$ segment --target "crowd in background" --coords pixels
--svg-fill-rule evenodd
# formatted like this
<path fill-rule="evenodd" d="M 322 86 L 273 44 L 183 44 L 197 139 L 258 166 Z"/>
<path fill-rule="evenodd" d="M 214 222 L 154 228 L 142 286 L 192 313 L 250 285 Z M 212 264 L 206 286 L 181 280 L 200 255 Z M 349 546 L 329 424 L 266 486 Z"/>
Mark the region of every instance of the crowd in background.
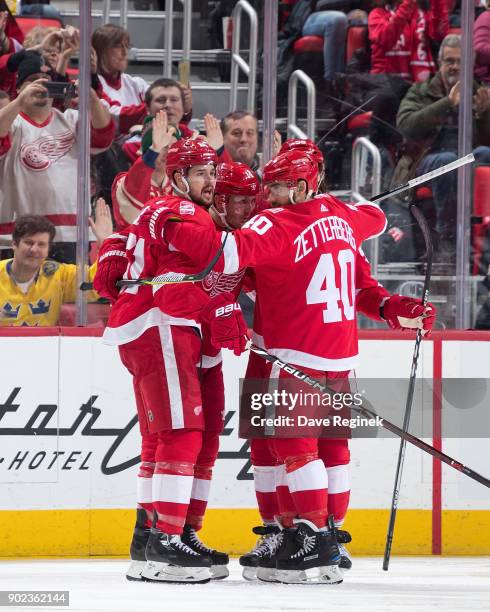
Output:
<path fill-rule="evenodd" d="M 279 92 L 302 59 L 294 42 L 309 36 L 323 37 L 319 74 L 313 74 L 317 86 L 319 114 L 337 122 L 359 105 L 366 118 L 356 135 L 366 134 L 381 151 L 383 185 L 397 184 L 457 159 L 461 64 L 461 3 L 454 0 L 401 0 L 388 3 L 378 0 L 290 0 L 279 3 L 278 84 Z M 0 250 L 5 269 L 4 284 L 23 285 L 27 305 L 39 275 L 47 261 L 48 253 L 34 244 L 32 283 L 27 286 L 11 272 L 22 250 L 14 229 L 26 215 L 40 215 L 54 227 L 47 232 L 51 258 L 61 265 L 75 263 L 77 179 L 77 122 L 76 59 L 80 43 L 79 31 L 72 26 L 46 27 L 40 24 L 24 35 L 4 0 L 0 0 Z M 149 198 L 170 192 L 165 170 L 168 126 L 173 126 L 173 139 L 196 137 L 197 132 L 190 127 L 193 105 L 191 87 L 172 79 L 160 78 L 151 83 L 127 73 L 131 43 L 128 30 L 106 23 L 92 33 L 90 110 L 91 188 L 93 202 L 102 196 L 108 208 L 98 204 L 98 214 L 91 223 L 92 258 L 94 262 L 100 223 L 108 233 L 107 210 L 117 230 L 132 222 Z M 490 0 L 478 2 L 473 37 L 475 56 L 473 111 L 473 151 L 479 165 L 490 165 Z M 207 114 L 204 118 L 204 135 L 222 161 L 242 161 L 259 173 L 259 134 L 257 116 L 239 109 L 222 118 Z M 433 180 L 422 204 L 430 220 L 438 261 L 454 262 L 456 234 L 456 173 Z M 391 200 L 385 205 L 390 224 L 381 244 L 384 261 L 414 261 L 424 258 L 409 229 L 410 221 L 406 200 Z M 343 123 L 323 146 L 328 178 L 334 185 L 339 158 L 332 152 L 349 144 L 349 123 Z M 471 270 L 485 277 L 490 263 L 490 216 L 478 220 L 478 261 Z M 209 37 L 217 46 L 224 45 L 221 19 L 230 15 L 236 1 L 213 2 L 209 17 Z M 42 324 L 35 318 L 15 319 L 16 308 L 7 300 L 0 305 L 0 324 Z M 353 27 L 362 28 L 365 43 L 347 58 L 348 31 Z M 22 4 L 24 13 L 56 16 L 56 8 L 45 4 Z M 490 328 L 488 303 L 481 310 L 477 326 Z M 66 291 L 66 301 L 72 300 L 72 291 Z M 250 2 L 263 11 L 262 2 Z M 261 107 L 259 86 L 258 115 Z M 274 144 L 280 146 L 279 133 Z"/>

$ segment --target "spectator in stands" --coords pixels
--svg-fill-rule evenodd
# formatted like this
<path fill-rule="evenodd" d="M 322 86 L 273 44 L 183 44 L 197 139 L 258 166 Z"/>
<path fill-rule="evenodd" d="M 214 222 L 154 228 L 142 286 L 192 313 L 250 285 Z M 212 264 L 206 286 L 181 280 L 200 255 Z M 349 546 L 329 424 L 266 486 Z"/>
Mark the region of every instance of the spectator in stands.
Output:
<path fill-rule="evenodd" d="M 317 0 L 314 4 L 312 12 L 305 21 L 302 31 L 302 36 L 322 36 L 324 40 L 324 47 L 323 51 L 325 88 L 327 92 L 335 93 L 334 82 L 336 74 L 344 72 L 345 64 L 345 49 L 347 28 L 350 21 L 358 24 L 367 23 L 367 14 L 359 9 L 362 3 L 349 0 Z"/>
<path fill-rule="evenodd" d="M 23 35 L 14 18 L 11 14 L 4 0 L 0 0 L 0 90 L 5 91 L 13 98 L 15 94 L 15 77 L 7 71 L 6 65 L 11 54 L 22 49 L 22 44 L 24 39 Z"/>
<path fill-rule="evenodd" d="M 0 326 L 52 326 L 57 324 L 62 304 L 75 301 L 77 292 L 76 281 L 77 269 L 75 265 L 59 263 L 48 258 L 50 248 L 54 241 L 56 230 L 54 224 L 44 217 L 35 215 L 25 215 L 17 219 L 14 225 L 12 237 L 13 258 L 0 261 Z M 109 208 L 102 199 L 98 199 L 95 210 L 95 222 L 90 218 L 90 224 L 97 238 L 99 244 L 112 233 L 112 223 Z M 89 268 L 88 275 L 91 281 L 95 275 L 96 263 Z M 97 299 L 97 294 L 92 292 L 89 299 L 93 300 Z"/>
<path fill-rule="evenodd" d="M 475 77 L 490 88 L 490 0 L 485 0 L 486 10 L 476 20 L 474 26 L 474 37 L 473 35 L 475 54 Z"/>
<path fill-rule="evenodd" d="M 111 24 L 105 24 L 94 31 L 92 35 L 92 45 L 97 58 L 98 77 L 101 87 L 111 106 L 111 114 L 115 117 L 119 118 L 119 112 L 122 107 L 135 106 L 142 107 L 144 112 L 144 97 L 149 85 L 142 78 L 125 73 L 128 65 L 128 55 L 130 47 L 130 38 L 127 30 L 117 25 Z M 118 126 L 118 133 L 123 134 L 127 133 L 132 124 L 125 125 L 121 122 Z M 144 117 L 144 113 L 140 120 L 134 123 L 141 123 Z"/>
<path fill-rule="evenodd" d="M 62 77 L 66 79 L 66 70 L 73 55 L 78 52 L 80 43 L 79 30 L 70 25 L 64 28 L 37 26 L 28 32 L 25 38 L 24 44 L 25 50 L 38 51 L 42 56 L 47 65 L 55 72 Z"/>
<path fill-rule="evenodd" d="M 397 0 L 393 3 L 375 2 L 376 6 L 370 13 L 368 19 L 368 29 L 371 46 L 371 75 L 377 75 L 373 82 L 374 87 L 369 96 L 376 95 L 370 107 L 374 116 L 394 126 L 399 105 L 410 84 L 424 81 L 436 72 L 430 47 L 431 41 L 441 41 L 448 32 L 448 14 L 446 0 Z M 382 121 L 372 120 L 370 133 L 371 139 L 378 144 L 389 145 L 400 140 L 395 131 L 387 128 Z"/>
<path fill-rule="evenodd" d="M 13 220 L 21 215 L 41 212 L 57 225 L 58 238 L 56 258 L 60 261 L 74 262 L 74 245 L 76 238 L 77 160 L 79 153 L 77 142 L 78 110 L 68 109 L 62 113 L 53 107 L 53 98 L 49 96 L 45 85 L 50 79 L 49 69 L 37 53 L 28 52 L 19 66 L 17 77 L 18 96 L 0 111 L 0 236 L 4 238 L 10 231 Z M 114 124 L 107 109 L 102 104 L 95 92 L 90 89 L 91 128 L 91 145 L 96 152 L 110 146 L 114 133 Z"/>
<path fill-rule="evenodd" d="M 0 0 L 0 56 L 4 54 L 13 52 L 21 49 L 24 38 L 23 34 L 9 8 L 5 1 L 6 0 Z"/>
<path fill-rule="evenodd" d="M 121 114 L 126 115 L 125 122 L 132 122 L 137 119 L 139 123 L 150 120 L 155 117 L 160 110 L 165 110 L 167 117 L 168 123 L 176 128 L 180 137 L 187 138 L 197 135 L 197 132 L 193 132 L 187 125 L 192 109 L 192 101 L 191 90 L 182 86 L 178 81 L 166 78 L 159 78 L 153 82 L 145 92 L 144 104 L 135 107 L 121 108 Z M 140 153 L 142 132 L 137 131 L 135 135 L 130 137 L 123 145 L 123 151 L 133 163 Z"/>
<path fill-rule="evenodd" d="M 258 145 L 258 125 L 256 116 L 248 111 L 238 110 L 229 113 L 221 120 L 221 129 L 224 141 L 224 148 L 234 162 L 241 162 L 250 166 L 252 170 L 257 171 L 259 167 L 259 160 L 257 155 Z"/>
<path fill-rule="evenodd" d="M 417 146 L 418 154 L 413 156 L 416 166 L 416 174 L 420 175 L 455 160 L 458 152 L 458 111 L 460 96 L 461 36 L 449 34 L 442 42 L 439 53 L 440 69 L 432 79 L 412 86 L 401 103 L 397 118 L 399 128 L 407 140 Z M 436 231 L 445 238 L 450 240 L 455 235 L 455 202 L 457 173 L 451 172 L 433 180 L 431 184 L 436 215 Z M 474 123 L 473 127 L 474 155 L 479 163 L 490 164 L 490 91 L 474 82 Z"/>

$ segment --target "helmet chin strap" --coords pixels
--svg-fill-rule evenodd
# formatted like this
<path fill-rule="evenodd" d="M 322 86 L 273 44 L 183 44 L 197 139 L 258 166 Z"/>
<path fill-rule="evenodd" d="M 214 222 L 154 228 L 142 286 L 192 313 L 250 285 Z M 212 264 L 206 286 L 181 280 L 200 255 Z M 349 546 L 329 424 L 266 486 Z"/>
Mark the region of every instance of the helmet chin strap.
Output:
<path fill-rule="evenodd" d="M 295 188 L 290 188 L 289 193 L 289 200 L 290 204 L 294 204 L 293 205 L 298 203 L 295 198 Z M 305 201 L 310 199 L 315 195 L 314 191 L 310 189 L 307 193 L 305 200 Z"/>
<path fill-rule="evenodd" d="M 171 182 L 172 189 L 181 194 L 184 196 L 189 196 L 190 192 L 190 187 L 188 182 L 183 173 L 181 177 L 184 184 L 186 188 L 186 191 L 184 191 L 177 187 L 177 186 L 173 180 Z"/>
<path fill-rule="evenodd" d="M 226 208 L 226 204 L 224 201 L 223 204 L 224 212 L 220 212 L 215 206 L 214 203 L 208 208 L 213 211 L 219 218 L 222 223 L 226 229 L 230 230 L 234 230 L 233 229 L 229 224 L 226 217 L 227 213 Z"/>

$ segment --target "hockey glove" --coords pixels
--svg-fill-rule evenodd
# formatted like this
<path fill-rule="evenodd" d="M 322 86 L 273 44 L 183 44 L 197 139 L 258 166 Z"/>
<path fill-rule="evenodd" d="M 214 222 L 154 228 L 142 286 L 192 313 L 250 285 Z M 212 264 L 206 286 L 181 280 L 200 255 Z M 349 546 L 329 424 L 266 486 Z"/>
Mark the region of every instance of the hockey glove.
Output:
<path fill-rule="evenodd" d="M 435 322 L 437 310 L 435 306 L 428 302 L 424 308 L 420 299 L 403 296 L 395 294 L 386 300 L 381 308 L 381 315 L 392 329 L 421 329 L 423 337 L 429 335 Z"/>
<path fill-rule="evenodd" d="M 217 348 L 226 348 L 232 350 L 237 356 L 245 351 L 248 338 L 247 327 L 239 304 L 235 302 L 234 296 L 230 293 L 222 293 L 210 299 L 201 312 L 201 321 L 209 326 L 211 343 Z"/>
<path fill-rule="evenodd" d="M 117 281 L 122 279 L 127 267 L 128 262 L 125 251 L 121 250 L 109 250 L 99 256 L 97 267 L 97 271 L 93 281 L 94 289 L 103 297 L 107 298 L 114 304 L 119 294 L 119 290 L 116 286 Z"/>

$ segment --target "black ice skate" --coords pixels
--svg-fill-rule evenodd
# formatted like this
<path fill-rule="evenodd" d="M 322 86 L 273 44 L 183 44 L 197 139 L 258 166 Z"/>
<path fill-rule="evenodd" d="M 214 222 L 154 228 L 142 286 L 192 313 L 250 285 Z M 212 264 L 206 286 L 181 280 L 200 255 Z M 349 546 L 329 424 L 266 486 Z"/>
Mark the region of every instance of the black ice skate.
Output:
<path fill-rule="evenodd" d="M 253 528 L 253 532 L 260 537 L 253 549 L 239 558 L 240 565 L 244 568 L 242 574 L 244 579 L 249 580 L 254 580 L 257 576 L 257 569 L 259 565 L 259 561 L 266 556 L 270 556 L 271 549 L 276 547 L 276 540 L 281 531 L 278 525 L 267 525 L 263 526 L 258 526 Z"/>
<path fill-rule="evenodd" d="M 286 558 L 278 558 L 276 565 L 277 570 L 276 577 L 280 582 L 289 583 L 311 583 L 334 584 L 341 583 L 343 579 L 341 570 L 339 568 L 340 554 L 335 535 L 335 528 L 330 520 L 328 530 L 321 530 L 308 520 L 296 518 L 295 523 L 298 528 L 296 538 L 300 546 L 298 550 Z"/>
<path fill-rule="evenodd" d="M 183 542 L 180 535 L 168 534 L 152 527 L 146 550 L 147 563 L 142 573 L 142 579 L 157 582 L 188 583 L 208 583 L 211 578 L 210 570 L 212 562 L 209 557 L 196 552 Z"/>
<path fill-rule="evenodd" d="M 126 574 L 126 578 L 131 581 L 138 581 L 142 580 L 141 574 L 146 565 L 146 558 L 145 551 L 150 533 L 150 528 L 146 527 L 147 517 L 146 511 L 142 508 L 138 508 L 137 511 L 136 521 L 130 548 L 130 554 L 131 564 Z"/>
<path fill-rule="evenodd" d="M 344 530 L 336 529 L 336 537 L 340 553 L 340 562 L 339 567 L 342 569 L 347 570 L 351 569 L 352 565 L 352 560 L 350 554 L 344 544 L 350 543 L 352 540 L 350 533 Z"/>
<path fill-rule="evenodd" d="M 278 533 L 269 538 L 266 542 L 268 549 L 259 557 L 256 575 L 259 580 L 267 582 L 278 582 L 276 566 L 278 560 L 288 558 L 295 552 L 299 550 L 300 546 L 297 540 L 297 527 L 291 528 L 284 528 Z"/>
<path fill-rule="evenodd" d="M 212 563 L 211 570 L 211 579 L 223 579 L 229 576 L 229 571 L 227 566 L 229 562 L 229 556 L 225 553 L 217 551 L 206 546 L 200 539 L 195 529 L 189 525 L 185 525 L 181 539 L 183 543 L 196 552 L 211 558 Z"/>

